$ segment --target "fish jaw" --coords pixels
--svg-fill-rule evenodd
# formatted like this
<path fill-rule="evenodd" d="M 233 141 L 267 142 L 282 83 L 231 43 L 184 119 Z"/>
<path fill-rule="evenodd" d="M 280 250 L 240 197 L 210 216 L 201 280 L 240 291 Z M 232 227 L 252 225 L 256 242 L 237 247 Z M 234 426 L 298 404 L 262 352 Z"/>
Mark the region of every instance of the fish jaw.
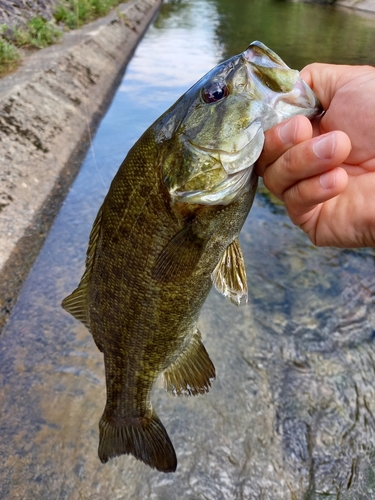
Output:
<path fill-rule="evenodd" d="M 247 169 L 228 175 L 226 179 L 216 186 L 208 190 L 184 191 L 176 191 L 172 193 L 172 199 L 176 202 L 182 202 L 191 204 L 208 205 L 229 205 L 235 201 L 251 189 L 250 180 L 253 168 L 247 168 Z"/>
<path fill-rule="evenodd" d="M 323 110 L 320 102 L 312 90 L 301 77 L 299 78 L 296 83 L 292 91 L 288 95 L 275 98 L 273 105 L 278 114 L 279 123 L 289 118 L 298 114 L 304 115 L 311 119 L 320 114 Z M 299 105 L 296 105 L 297 101 Z"/>
<path fill-rule="evenodd" d="M 226 175 L 225 179 L 209 189 L 187 191 L 177 190 L 171 192 L 172 198 L 175 202 L 183 202 L 192 204 L 209 205 L 228 205 L 235 201 L 245 193 L 252 189 L 252 185 L 250 181 L 254 167 L 255 162 L 258 158 L 263 148 L 265 138 L 263 130 L 259 122 L 253 122 L 248 129 L 246 137 L 249 141 L 238 151 L 233 152 L 209 150 L 205 151 L 219 162 Z M 204 151 L 204 149 L 192 144 L 193 149 Z"/>
<path fill-rule="evenodd" d="M 264 144 L 266 131 L 277 124 L 297 114 L 302 114 L 310 118 L 316 116 L 321 110 L 320 103 L 309 86 L 298 76 L 297 80 L 293 80 L 294 86 L 290 92 L 277 94 L 272 92 L 262 105 L 258 107 L 259 116 L 248 126 L 240 136 L 234 136 L 232 142 L 226 145 L 229 150 L 219 150 L 204 148 L 190 141 L 190 148 L 195 150 L 195 155 L 199 157 L 199 151 L 206 153 L 217 160 L 227 175 L 227 177 L 215 186 L 206 189 L 187 191 L 177 189 L 169 191 L 173 200 L 192 204 L 211 205 L 228 205 L 234 201 L 251 188 L 249 182 L 255 163 L 261 154 Z"/>
<path fill-rule="evenodd" d="M 273 112 L 264 113 L 261 120 L 264 131 L 281 122 L 295 115 L 300 114 L 304 115 L 311 119 L 322 112 L 322 106 L 318 99 L 312 90 L 300 76 L 299 71 L 291 69 L 278 55 L 259 41 L 254 41 L 250 45 L 242 54 L 245 61 L 249 77 L 252 79 L 259 95 L 262 95 L 262 99 Z"/>
<path fill-rule="evenodd" d="M 187 92 L 186 97 L 189 101 L 189 106 L 175 134 L 180 144 L 175 139 L 173 155 L 183 159 L 180 163 L 163 169 L 165 183 L 173 201 L 182 201 L 187 203 L 207 205 L 226 205 L 237 199 L 245 190 L 243 181 L 250 178 L 251 173 L 236 175 L 247 169 L 252 170 L 263 149 L 266 131 L 277 124 L 298 114 L 304 115 L 311 119 L 322 111 L 321 105 L 312 90 L 301 78 L 299 72 L 288 67 L 279 56 L 260 42 L 253 42 L 244 52 L 222 63 L 212 70 Z M 223 96 L 215 102 L 207 102 L 207 97 L 221 91 Z M 178 107 L 185 101 L 183 96 L 177 103 Z"/>
<path fill-rule="evenodd" d="M 261 122 L 259 120 L 255 120 L 246 128 L 240 136 L 235 136 L 232 141 L 228 144 L 226 149 L 221 150 L 207 149 L 198 145 L 191 141 L 191 146 L 199 150 L 208 152 L 213 157 L 219 161 L 222 167 L 228 175 L 237 173 L 252 166 L 258 158 L 263 148 L 265 138 Z"/>
<path fill-rule="evenodd" d="M 254 41 L 249 46 L 242 54 L 247 63 L 259 74 L 261 80 L 273 91 L 286 93 L 292 91 L 299 78 L 299 72 L 290 68 L 278 55 L 262 43 L 258 41 Z"/>

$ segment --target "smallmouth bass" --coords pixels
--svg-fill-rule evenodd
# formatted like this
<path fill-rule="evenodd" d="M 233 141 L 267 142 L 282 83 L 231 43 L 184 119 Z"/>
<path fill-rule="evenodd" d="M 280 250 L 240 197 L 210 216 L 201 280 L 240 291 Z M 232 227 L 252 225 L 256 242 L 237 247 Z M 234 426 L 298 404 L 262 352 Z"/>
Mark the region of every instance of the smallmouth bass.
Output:
<path fill-rule="evenodd" d="M 86 259 L 86 268 L 77 289 L 62 302 L 63 307 L 88 328 L 104 357 L 107 393 L 107 402 L 100 422 L 99 457 L 103 463 L 116 456 L 129 453 L 158 471 L 171 472 L 176 471 L 177 459 L 171 440 L 151 404 L 150 394 L 157 377 L 162 373 L 166 390 L 178 396 L 207 393 L 215 376 L 215 369 L 203 344 L 197 326 L 200 311 L 212 285 L 237 305 L 247 299 L 246 273 L 238 236 L 252 205 L 257 185 L 254 165 L 263 148 L 265 130 L 298 113 L 312 118 L 322 110 L 312 90 L 301 80 L 298 71 L 290 69 L 276 54 L 259 42 L 253 42 L 244 52 L 220 64 L 204 76 L 150 127 L 130 150 L 113 181 L 92 228 Z"/>

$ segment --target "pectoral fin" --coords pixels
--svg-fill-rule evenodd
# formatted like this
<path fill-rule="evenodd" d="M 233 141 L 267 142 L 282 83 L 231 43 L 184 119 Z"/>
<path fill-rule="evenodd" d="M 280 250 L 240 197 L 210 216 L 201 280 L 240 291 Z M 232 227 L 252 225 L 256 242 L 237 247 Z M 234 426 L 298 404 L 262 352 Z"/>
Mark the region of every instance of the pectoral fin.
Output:
<path fill-rule="evenodd" d="M 201 237 L 198 231 L 197 225 L 198 221 L 193 221 L 185 226 L 181 231 L 176 234 L 163 250 L 157 259 L 152 274 L 153 278 L 166 282 L 171 280 L 190 276 L 197 264 L 206 246 L 207 240 Z"/>
<path fill-rule="evenodd" d="M 238 239 L 236 238 L 227 248 L 211 275 L 212 280 L 215 287 L 218 291 L 229 298 L 235 305 L 240 305 L 243 298 L 247 304 L 248 291 L 245 264 L 244 260 Z"/>
<path fill-rule="evenodd" d="M 211 385 L 211 381 L 215 379 L 215 368 L 201 340 L 201 333 L 197 330 L 188 344 L 177 359 L 163 372 L 164 386 L 167 391 L 179 396 L 185 395 L 188 396 L 207 393 Z"/>

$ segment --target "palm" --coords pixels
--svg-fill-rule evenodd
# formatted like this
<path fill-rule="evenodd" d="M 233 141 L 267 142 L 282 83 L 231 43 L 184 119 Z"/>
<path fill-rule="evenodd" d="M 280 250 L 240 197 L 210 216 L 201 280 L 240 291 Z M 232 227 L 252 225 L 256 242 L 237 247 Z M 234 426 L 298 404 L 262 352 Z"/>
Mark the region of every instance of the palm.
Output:
<path fill-rule="evenodd" d="M 320 204 L 301 216 L 301 220 L 297 222 L 309 236 L 313 242 L 320 246 L 327 245 L 343 247 L 375 246 L 375 119 L 374 115 L 375 103 L 375 69 L 368 67 L 346 67 L 333 79 L 327 80 L 330 88 L 323 88 L 324 67 L 321 67 L 319 73 L 307 75 L 306 79 L 319 96 L 323 94 L 322 103 L 327 111 L 319 121 L 314 124 L 314 136 L 338 130 L 345 132 L 350 138 L 352 149 L 345 161 L 340 165 L 348 174 L 348 183 L 342 193 Z"/>
<path fill-rule="evenodd" d="M 368 246 L 375 246 L 375 198 L 374 194 L 375 182 L 375 172 L 367 172 L 360 175 L 348 175 L 348 184 L 343 193 L 315 207 L 309 218 L 301 227 L 309 236 L 312 241 L 319 246 L 355 247 Z M 342 167 L 346 170 L 352 170 L 353 166 L 343 164 Z"/>

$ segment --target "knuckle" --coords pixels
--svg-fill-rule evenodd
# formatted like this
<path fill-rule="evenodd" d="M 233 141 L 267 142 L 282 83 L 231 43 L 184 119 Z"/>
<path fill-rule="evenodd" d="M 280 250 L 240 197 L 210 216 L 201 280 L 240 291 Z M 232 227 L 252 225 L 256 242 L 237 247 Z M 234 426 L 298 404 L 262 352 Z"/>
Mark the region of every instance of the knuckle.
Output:
<path fill-rule="evenodd" d="M 263 174 L 263 182 L 266 188 L 272 193 L 279 198 L 282 199 L 282 191 L 280 191 L 280 186 L 278 182 L 277 181 L 277 175 L 275 175 L 274 170 L 272 167 L 267 167 Z"/>
<path fill-rule="evenodd" d="M 295 173 L 295 167 L 292 148 L 291 148 L 284 152 L 284 153 L 281 158 L 282 162 L 282 170 L 287 178 L 293 178 Z"/>
<path fill-rule="evenodd" d="M 300 183 L 296 183 L 298 184 L 295 184 L 289 189 L 284 193 L 284 196 L 285 202 L 293 213 L 299 212 L 302 206 L 301 193 Z"/>

